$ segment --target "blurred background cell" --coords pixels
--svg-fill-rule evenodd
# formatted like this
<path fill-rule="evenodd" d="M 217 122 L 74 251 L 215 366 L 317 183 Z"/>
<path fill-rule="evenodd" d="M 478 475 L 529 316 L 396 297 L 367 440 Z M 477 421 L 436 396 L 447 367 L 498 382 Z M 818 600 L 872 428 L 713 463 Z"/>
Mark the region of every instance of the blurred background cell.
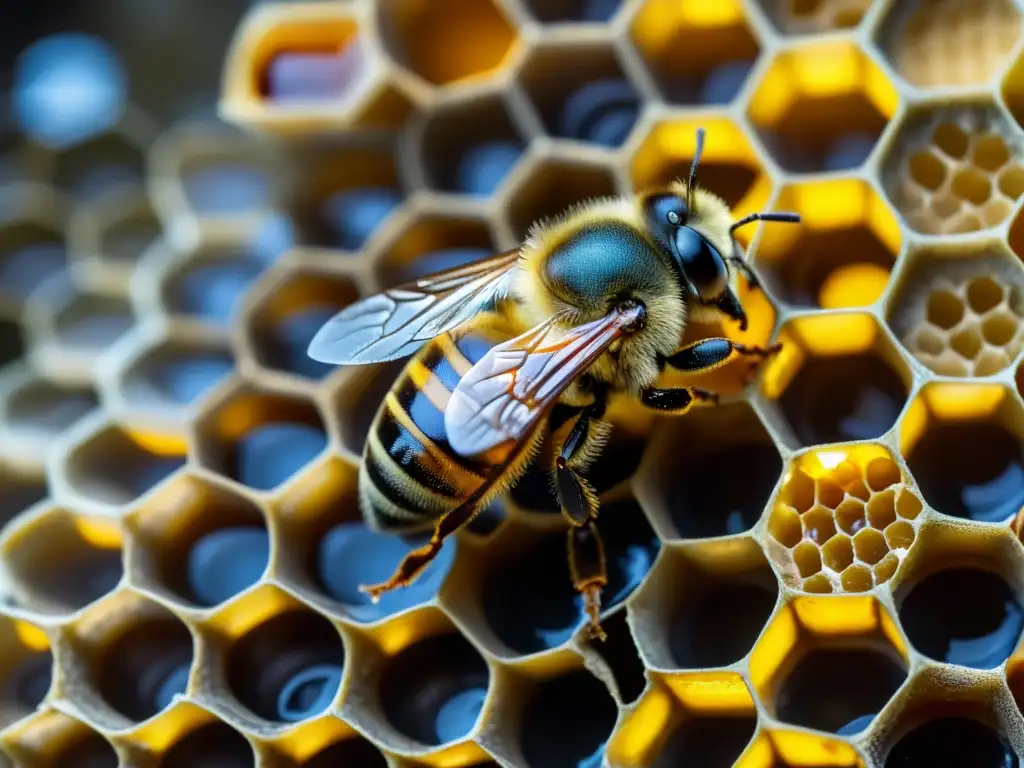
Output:
<path fill-rule="evenodd" d="M 169 745 L 162 755 L 158 764 L 159 768 L 253 768 L 256 764 L 252 747 L 237 730 L 217 720 L 212 720 L 183 734 Z"/>
<path fill-rule="evenodd" d="M 249 239 L 236 236 L 223 241 L 202 243 L 191 252 L 183 254 L 167 267 L 163 275 L 159 276 L 159 297 L 169 314 L 194 319 L 216 326 L 225 327 L 235 318 L 244 293 L 263 271 L 265 264 L 251 246 Z"/>
<path fill-rule="evenodd" d="M 51 687 L 53 659 L 50 647 L 50 641 L 43 629 L 26 621 L 4 617 L 0 624 L 0 645 L 3 649 L 3 664 L 0 668 L 0 722 L 5 728 L 33 713 L 48 695 Z"/>
<path fill-rule="evenodd" d="M 672 103 L 714 105 L 727 104 L 739 95 L 759 54 L 760 46 L 747 21 L 742 3 L 737 0 L 722 0 L 715 7 L 674 3 L 669 0 L 647 0 L 633 18 L 630 30 L 631 39 L 654 78 L 663 97 Z"/>
<path fill-rule="evenodd" d="M 4 187 L 0 195 L 0 208 L 3 212 L 0 222 L 0 303 L 14 311 L 20 309 L 28 297 L 46 280 L 66 267 L 68 258 L 67 205 L 60 195 L 48 186 L 33 184 L 16 184 Z"/>
<path fill-rule="evenodd" d="M 859 24 L 872 4 L 872 0 L 758 0 L 772 22 L 781 33 L 788 35 L 806 36 L 817 35 L 838 30 L 846 30 L 854 28 Z"/>
<path fill-rule="evenodd" d="M 588 23 L 598 23 L 611 21 L 622 4 L 622 0 L 554 0 L 550 2 L 543 0 L 527 0 L 526 5 L 528 11 L 538 20 L 546 24 L 557 24 L 583 22 Z"/>

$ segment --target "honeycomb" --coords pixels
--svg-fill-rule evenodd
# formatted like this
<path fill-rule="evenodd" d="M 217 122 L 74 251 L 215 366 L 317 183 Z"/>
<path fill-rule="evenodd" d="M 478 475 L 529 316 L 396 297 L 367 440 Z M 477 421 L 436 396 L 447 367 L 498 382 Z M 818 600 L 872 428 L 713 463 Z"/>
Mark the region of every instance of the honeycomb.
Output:
<path fill-rule="evenodd" d="M 220 120 L 192 117 L 158 132 L 135 107 L 105 133 L 61 150 L 3 144 L 0 249 L 0 767 L 222 768 L 710 766 L 1017 766 L 1024 753 L 1024 334 L 1024 214 L 1024 59 L 1019 52 L 1020 7 L 1009 0 L 724 0 L 714 3 L 637 0 L 302 0 L 254 4 L 225 55 Z M 756 373 L 740 360 L 708 374 L 667 378 L 721 392 L 721 405 L 656 419 L 626 402 L 611 403 L 612 439 L 593 469 L 609 573 L 602 616 L 606 642 L 586 639 L 584 606 L 569 582 L 563 518 L 538 467 L 458 534 L 416 583 L 373 604 L 357 587 L 383 579 L 420 540 L 376 533 L 360 520 L 358 466 L 371 421 L 402 363 L 339 369 L 309 359 L 306 346 L 323 321 L 362 295 L 516 245 L 533 223 L 587 197 L 631 193 L 687 174 L 699 126 L 707 131 L 699 179 L 741 216 L 763 210 L 797 210 L 803 224 L 738 231 L 765 289 L 739 288 L 751 323 L 687 327 L 688 340 L 713 335 L 784 349 Z"/>

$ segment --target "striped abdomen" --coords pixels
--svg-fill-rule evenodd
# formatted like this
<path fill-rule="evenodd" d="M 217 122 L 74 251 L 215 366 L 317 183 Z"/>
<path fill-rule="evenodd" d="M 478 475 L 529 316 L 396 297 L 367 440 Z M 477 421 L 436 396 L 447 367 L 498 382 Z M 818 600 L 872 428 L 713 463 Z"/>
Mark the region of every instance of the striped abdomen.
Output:
<path fill-rule="evenodd" d="M 444 425 L 444 411 L 448 400 L 461 378 L 492 346 L 505 338 L 489 332 L 473 331 L 453 338 L 447 335 L 432 340 L 410 360 L 384 400 L 368 433 L 360 479 L 360 491 L 363 514 L 368 523 L 383 530 L 429 528 L 438 517 L 456 507 L 483 483 L 492 466 L 457 455 L 449 445 Z"/>

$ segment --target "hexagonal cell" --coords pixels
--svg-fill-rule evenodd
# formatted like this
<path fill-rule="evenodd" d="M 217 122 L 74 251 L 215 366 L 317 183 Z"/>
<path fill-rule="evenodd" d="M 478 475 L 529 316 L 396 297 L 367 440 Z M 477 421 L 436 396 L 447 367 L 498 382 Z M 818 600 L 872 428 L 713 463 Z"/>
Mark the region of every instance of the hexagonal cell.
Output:
<path fill-rule="evenodd" d="M 24 511 L 46 498 L 48 489 L 47 480 L 39 471 L 28 471 L 16 468 L 5 463 L 0 463 L 0 525 L 5 525 Z"/>
<path fill-rule="evenodd" d="M 157 764 L 157 768 L 255 768 L 256 762 L 253 748 L 242 734 L 233 728 L 217 720 L 210 719 L 183 733 L 167 746 Z"/>
<path fill-rule="evenodd" d="M 750 652 L 772 613 L 778 597 L 777 579 L 755 540 L 744 537 L 726 551 L 708 543 L 685 547 L 670 546 L 656 564 L 651 575 L 631 601 L 630 608 L 641 652 L 651 666 L 666 669 L 697 669 L 729 666 L 742 660 Z"/>
<path fill-rule="evenodd" d="M 352 251 L 360 250 L 384 222 L 402 203 L 404 195 L 395 160 L 396 151 L 395 142 L 391 137 L 374 133 L 347 133 L 334 137 L 304 142 L 290 151 L 286 158 L 289 164 L 288 181 L 281 193 L 299 244 Z"/>
<path fill-rule="evenodd" d="M 622 0 L 556 0 L 552 2 L 548 0 L 526 0 L 526 9 L 534 18 L 543 23 L 548 24 L 579 23 L 599 23 L 611 21 L 622 4 Z"/>
<path fill-rule="evenodd" d="M 524 152 L 529 140 L 529 132 L 522 124 L 522 116 L 510 107 L 504 89 L 482 92 L 476 92 L 463 96 L 457 96 L 438 104 L 412 131 L 410 152 L 415 155 L 415 162 L 422 165 L 426 184 L 433 189 L 477 197 L 488 197 L 499 187 Z"/>
<path fill-rule="evenodd" d="M 632 39 L 655 78 L 662 95 L 669 101 L 688 104 L 724 104 L 733 100 L 743 87 L 759 53 L 759 45 L 750 28 L 741 2 L 737 0 L 722 0 L 711 14 L 702 8 L 674 3 L 669 0 L 647 0 L 633 19 L 630 29 Z"/>
<path fill-rule="evenodd" d="M 149 196 L 162 221 L 168 226 L 179 217 L 193 217 L 200 220 L 226 220 L 243 219 L 269 210 L 278 202 L 280 154 L 263 137 L 217 121 L 198 121 L 184 121 L 169 128 L 156 140 L 150 150 Z"/>
<path fill-rule="evenodd" d="M 1024 273 L 1019 262 L 999 247 L 918 248 L 912 251 L 895 292 L 889 297 L 888 323 L 901 342 L 921 363 L 940 375 L 964 377 L 990 376 L 1008 367 L 1024 347 Z"/>
<path fill-rule="evenodd" d="M 165 608 L 129 592 L 120 592 L 95 605 L 61 631 L 60 662 L 66 679 L 79 679 L 81 684 L 68 691 L 69 698 L 85 707 L 95 721 L 106 728 L 117 729 L 148 720 L 170 706 L 187 688 L 193 657 L 193 637 L 188 627 Z"/>
<path fill-rule="evenodd" d="M 518 82 L 529 99 L 549 135 L 613 148 L 622 145 L 639 117 L 641 95 L 624 74 L 615 51 L 606 44 L 583 40 L 577 41 L 562 40 L 556 45 L 543 44 L 534 48 L 518 74 Z"/>
<path fill-rule="evenodd" d="M 483 547 L 463 550 L 456 560 L 441 598 L 444 605 L 477 640 L 495 655 L 508 658 L 535 654 L 565 645 L 587 619 L 583 597 L 574 590 L 569 571 L 567 542 L 564 530 L 541 532 L 522 525 L 509 525 L 502 529 Z M 601 594 L 602 615 L 606 615 L 637 589 L 650 569 L 661 545 L 636 502 L 626 500 L 603 504 L 596 524 L 603 541 L 608 581 Z"/>
<path fill-rule="evenodd" d="M 503 668 L 495 683 L 494 696 L 497 706 L 492 719 L 501 726 L 486 735 L 485 747 L 507 763 L 535 768 L 559 765 L 599 765 L 604 757 L 607 742 L 616 722 L 616 705 L 603 684 L 589 672 L 579 667 L 566 669 L 564 664 L 559 668 L 550 669 L 528 677 Z"/>
<path fill-rule="evenodd" d="M 4 366 L 23 357 L 25 353 L 26 344 L 23 337 L 24 333 L 21 324 L 13 320 L 0 318 L 0 366 Z"/>
<path fill-rule="evenodd" d="M 883 294 L 901 245 L 900 227 L 893 213 L 866 182 L 852 179 L 805 182 L 785 187 L 775 204 L 776 210 L 797 211 L 801 216 L 800 227 L 765 227 L 757 245 L 755 260 L 759 273 L 777 297 L 795 306 L 833 309 L 871 305 Z"/>
<path fill-rule="evenodd" d="M 1015 536 L 1009 529 L 965 529 L 954 521 L 937 519 L 923 525 L 918 538 L 929 557 L 921 557 L 920 550 L 907 562 L 894 595 L 902 627 L 910 643 L 921 653 L 936 661 L 980 669 L 992 669 L 1000 666 L 1013 652 L 1024 628 L 1021 570 L 1024 559 Z"/>
<path fill-rule="evenodd" d="M 248 487 L 262 491 L 269 491 L 286 482 L 321 454 L 329 444 L 323 418 L 314 403 L 296 397 L 274 394 L 245 386 L 229 393 L 206 414 L 196 426 L 198 433 L 197 455 L 205 466 Z"/>
<path fill-rule="evenodd" d="M 132 511 L 127 523 L 132 533 L 131 544 L 127 553 L 128 570 L 133 584 L 179 603 L 207 607 L 226 601 L 259 581 L 266 570 L 269 557 L 269 539 L 265 521 L 260 510 L 253 502 L 230 490 L 201 477 L 183 473 Z"/>
<path fill-rule="evenodd" d="M 865 596 L 845 596 L 831 598 L 799 597 L 781 609 L 765 631 L 750 660 L 751 678 L 759 695 L 771 714 L 784 722 L 842 735 L 851 735 L 862 732 L 904 683 L 909 665 L 907 652 L 894 620 L 878 600 Z"/>
<path fill-rule="evenodd" d="M 917 1 L 890 4 L 888 12 L 877 33 L 878 40 L 897 73 L 912 85 L 921 88 L 938 88 L 952 86 L 980 85 L 991 81 L 1000 74 L 1020 35 L 1020 14 L 1010 0 L 943 0 L 939 2 Z M 980 46 L 959 46 L 964 29 L 986 43 Z"/>
<path fill-rule="evenodd" d="M 144 187 L 132 185 L 114 187 L 87 205 L 76 210 L 70 222 L 69 235 L 74 246 L 74 256 L 80 261 L 109 275 L 113 274 L 130 275 L 142 255 L 161 235 L 161 226 L 150 204 Z"/>
<path fill-rule="evenodd" d="M 231 604 L 214 618 L 210 630 L 215 648 L 207 662 L 224 671 L 218 675 L 222 680 L 205 680 L 200 696 L 219 707 L 225 697 L 230 697 L 251 714 L 249 726 L 293 724 L 316 716 L 330 706 L 340 688 L 346 662 L 346 651 L 338 631 L 327 619 L 272 587 L 264 587 Z"/>
<path fill-rule="evenodd" d="M 25 621 L 5 617 L 0 620 L 0 656 L 3 660 L 0 666 L 0 726 L 5 728 L 36 711 L 51 689 L 53 659 L 48 638 L 42 629 Z"/>
<path fill-rule="evenodd" d="M 539 220 L 563 215 L 572 205 L 596 198 L 615 195 L 616 190 L 615 181 L 611 169 L 602 164 L 575 159 L 571 160 L 550 157 L 532 166 L 527 174 L 519 176 L 504 213 L 515 236 L 520 242 L 526 238 L 532 226 Z"/>
<path fill-rule="evenodd" d="M 95 199 L 109 190 L 127 183 L 139 183 L 144 179 L 145 167 L 145 150 L 152 138 L 148 130 L 139 125 L 125 125 L 90 138 L 57 154 L 55 158 L 53 173 L 57 186 L 79 201 Z"/>
<path fill-rule="evenodd" d="M 778 336 L 783 350 L 765 365 L 761 388 L 768 399 L 778 403 L 778 408 L 800 444 L 807 446 L 838 442 L 879 438 L 892 428 L 903 409 L 912 384 L 912 372 L 871 314 L 844 314 L 800 317 L 787 323 Z"/>
<path fill-rule="evenodd" d="M 98 399 L 93 389 L 86 385 L 61 382 L 47 378 L 27 368 L 12 372 L 6 386 L 0 385 L 0 418 L 4 425 L 4 431 L 17 446 L 20 455 L 32 454 L 40 465 L 53 440 L 98 406 Z"/>
<path fill-rule="evenodd" d="M 226 57 L 220 111 L 225 118 L 235 124 L 288 135 L 304 131 L 318 133 L 360 125 L 372 127 L 393 128 L 402 124 L 412 108 L 404 88 L 399 88 L 375 36 L 363 34 L 370 21 L 360 6 L 325 6 L 311 1 L 280 6 L 263 6 L 246 15 Z"/>
<path fill-rule="evenodd" d="M 627 707 L 635 704 L 647 687 L 646 667 L 637 648 L 626 612 L 619 610 L 602 623 L 602 628 L 606 634 L 605 640 L 587 638 L 587 652 L 595 652 L 610 672 L 610 677 L 602 677 L 616 699 Z"/>
<path fill-rule="evenodd" d="M 374 268 L 379 284 L 389 286 L 405 283 L 430 274 L 459 266 L 491 256 L 499 250 L 489 224 L 486 220 L 470 215 L 453 213 L 446 204 L 447 212 L 422 211 L 414 214 L 400 226 L 394 227 L 395 235 L 380 247 L 380 252 L 374 260 Z"/>
<path fill-rule="evenodd" d="M 679 118 L 665 119 L 653 124 L 630 161 L 630 176 L 634 191 L 667 184 L 677 179 L 687 179 L 696 143 L 697 130 L 704 127 L 706 135 L 698 176 L 699 184 L 724 199 L 737 218 L 764 208 L 771 193 L 772 184 L 748 138 L 740 127 L 730 119 L 708 115 L 701 118 Z"/>
<path fill-rule="evenodd" d="M 997 766 L 1017 764 L 1017 757 L 1006 736 L 976 718 L 968 716 L 948 716 L 933 718 L 915 727 L 899 739 L 889 751 L 885 766 L 920 765 L 962 762 L 974 765 Z"/>
<path fill-rule="evenodd" d="M 333 460 L 322 465 L 315 476 L 284 496 L 275 507 L 275 529 L 278 545 L 274 576 L 308 601 L 329 612 L 358 623 L 372 624 L 430 601 L 437 595 L 448 574 L 459 546 L 456 536 L 447 540 L 438 556 L 413 583 L 402 589 L 385 593 L 376 604 L 358 587 L 386 580 L 407 553 L 424 542 L 426 535 L 398 536 L 372 529 L 363 521 L 358 500 L 358 466 L 343 460 Z"/>
<path fill-rule="evenodd" d="M 25 184 L 7 188 L 0 196 L 0 210 L 5 211 L 0 217 L 0 303 L 5 302 L 17 307 L 40 285 L 48 278 L 65 268 L 67 259 L 66 226 L 66 211 L 62 200 L 51 190 L 42 186 Z"/>
<path fill-rule="evenodd" d="M 922 502 L 889 451 L 881 445 L 863 444 L 851 447 L 827 447 L 799 455 L 784 477 L 781 490 L 767 520 L 764 537 L 770 555 L 787 586 L 809 592 L 864 592 L 889 581 L 912 550 L 922 518 Z"/>
<path fill-rule="evenodd" d="M 43 768 L 47 766 L 86 766 L 90 768 L 118 768 L 119 762 L 117 753 L 111 743 L 99 733 L 75 718 L 48 708 L 42 710 L 6 734 L 5 751 L 11 754 L 24 768 Z"/>
<path fill-rule="evenodd" d="M 245 327 L 248 343 L 260 366 L 312 379 L 320 379 L 337 368 L 312 359 L 307 353 L 310 342 L 321 326 L 343 308 L 358 299 L 358 289 L 350 277 L 327 268 L 319 269 L 289 266 L 269 270 L 258 285 L 248 294 Z"/>
<path fill-rule="evenodd" d="M 829 31 L 849 29 L 857 26 L 870 7 L 872 0 L 759 0 L 773 23 L 782 33 L 790 35 L 807 35 L 824 33 Z"/>
<path fill-rule="evenodd" d="M 837 768 L 866 768 L 870 763 L 863 757 L 846 741 L 819 733 L 777 728 L 761 730 L 737 765 L 743 768 L 757 768 L 764 765 L 773 768 L 823 768 L 828 765 Z"/>
<path fill-rule="evenodd" d="M 192 318 L 214 325 L 227 327 L 236 317 L 242 297 L 266 266 L 248 249 L 236 244 L 208 242 L 200 245 L 195 251 L 175 261 L 161 278 L 159 300 L 170 315 Z"/>
<path fill-rule="evenodd" d="M 754 411 L 744 404 L 730 404 L 713 408 L 692 410 L 684 419 L 666 421 L 656 429 L 634 484 L 637 495 L 663 539 L 715 537 L 747 531 L 758 521 L 781 473 L 782 463 L 778 450 Z M 738 467 L 745 482 L 734 482 Z"/>
<path fill-rule="evenodd" d="M 1000 226 L 1009 216 L 1024 190 L 1019 141 L 1001 112 L 993 106 L 983 102 L 979 105 L 969 104 L 921 109 L 911 114 L 902 124 L 883 161 L 882 181 L 889 197 L 913 229 L 924 234 L 947 234 L 986 230 Z"/>
<path fill-rule="evenodd" d="M 944 514 L 981 521 L 996 522 L 1008 519 L 1024 505 L 1024 456 L 1021 444 L 1023 414 L 1009 391 L 998 385 L 964 385 L 948 383 L 930 383 L 925 386 L 909 407 L 900 427 L 900 450 L 926 501 L 936 510 Z"/>
<path fill-rule="evenodd" d="M 53 482 L 65 482 L 61 489 L 77 494 L 89 501 L 108 506 L 126 505 L 147 493 L 184 465 L 186 446 L 181 437 L 151 431 L 135 430 L 106 421 L 101 414 L 95 419 L 80 423 L 83 428 L 77 431 L 76 439 L 56 461 L 61 474 Z"/>
<path fill-rule="evenodd" d="M 0 554 L 11 579 L 13 589 L 27 606 L 36 611 L 61 614 L 73 612 L 97 600 L 115 588 L 122 579 L 122 530 L 116 520 L 78 515 L 60 507 L 48 506 L 18 524 L 7 529 L 0 545 Z M 55 562 L 61 562 L 61 568 L 52 567 Z"/>
<path fill-rule="evenodd" d="M 411 0 L 383 0 L 377 7 L 378 21 L 390 54 L 401 64 L 433 86 L 461 84 L 497 75 L 517 46 L 517 33 L 500 5 L 492 0 L 443 0 L 428 7 Z"/>
<path fill-rule="evenodd" d="M 608 745 L 608 756 L 619 765 L 649 765 L 655 768 L 694 764 L 718 768 L 736 765 L 755 732 L 757 723 L 755 704 L 748 689 L 739 674 L 731 672 L 668 675 L 647 691 L 635 708 L 623 719 Z"/>
<path fill-rule="evenodd" d="M 111 374 L 116 393 L 129 407 L 144 409 L 162 408 L 183 409 L 198 401 L 234 370 L 234 355 L 226 339 L 196 333 L 191 329 L 159 326 L 137 326 L 124 354 Z"/>
<path fill-rule="evenodd" d="M 474 647 L 453 627 L 445 626 L 442 619 L 421 619 L 433 625 L 428 632 L 412 630 L 412 637 L 398 647 L 388 648 L 389 656 L 363 665 L 377 691 L 379 710 L 367 713 L 389 737 L 387 741 L 403 747 L 403 751 L 422 753 L 466 743 L 476 729 L 490 686 L 489 666 Z"/>
<path fill-rule="evenodd" d="M 897 92 L 867 55 L 851 42 L 837 40 L 803 45 L 778 54 L 757 85 L 748 108 L 748 115 L 779 164 L 789 172 L 839 171 L 860 167 L 869 156 L 887 123 L 895 113 L 899 101 Z"/>

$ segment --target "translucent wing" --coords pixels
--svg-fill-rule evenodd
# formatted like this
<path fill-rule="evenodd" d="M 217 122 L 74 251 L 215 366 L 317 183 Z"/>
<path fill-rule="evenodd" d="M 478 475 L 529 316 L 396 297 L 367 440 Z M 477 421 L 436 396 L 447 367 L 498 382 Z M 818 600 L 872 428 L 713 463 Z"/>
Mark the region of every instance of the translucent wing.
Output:
<path fill-rule="evenodd" d="M 425 342 L 459 326 L 506 293 L 519 253 L 517 249 L 463 266 L 437 273 L 366 298 L 351 304 L 325 323 L 310 342 L 308 353 L 314 360 L 334 364 L 367 364 L 394 360 L 411 354 Z"/>
<path fill-rule="evenodd" d="M 552 319 L 516 338 L 494 347 L 463 377 L 450 398 L 445 414 L 445 426 L 449 443 L 456 452 L 467 457 L 478 456 L 494 448 L 526 438 L 542 416 L 574 379 L 581 375 L 607 347 L 642 317 L 639 307 L 626 310 L 617 310 L 600 319 L 565 332 L 557 330 Z"/>

